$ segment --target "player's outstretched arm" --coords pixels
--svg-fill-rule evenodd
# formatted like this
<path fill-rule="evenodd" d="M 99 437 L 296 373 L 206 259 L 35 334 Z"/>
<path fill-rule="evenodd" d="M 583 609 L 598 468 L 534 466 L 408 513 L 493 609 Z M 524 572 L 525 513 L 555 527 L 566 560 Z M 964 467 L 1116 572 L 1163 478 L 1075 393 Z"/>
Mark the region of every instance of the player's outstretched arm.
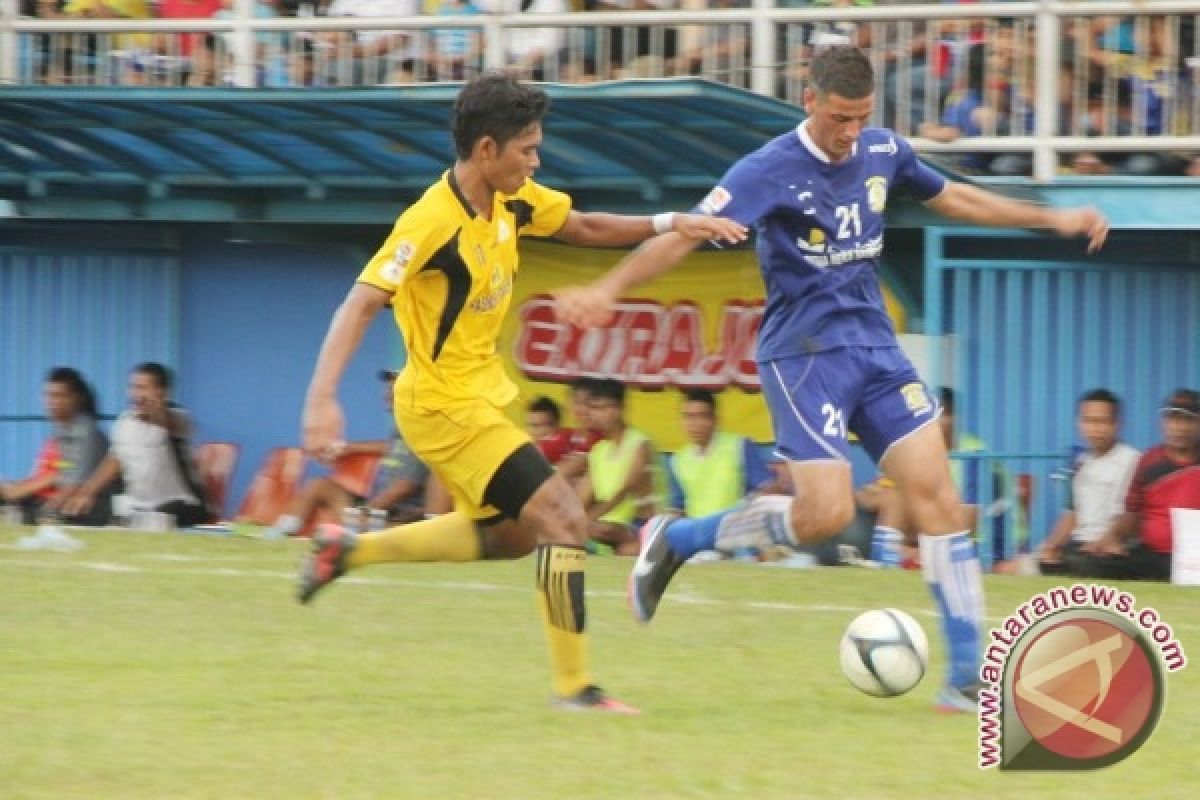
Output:
<path fill-rule="evenodd" d="M 941 193 L 926 203 L 928 207 L 944 216 L 976 224 L 1000 227 L 1016 227 L 1049 229 L 1064 237 L 1083 236 L 1088 238 L 1088 253 L 1095 252 L 1103 245 L 1109 231 L 1109 223 L 1106 217 L 1095 208 L 1055 209 L 1008 198 L 968 184 L 949 181 Z"/>
<path fill-rule="evenodd" d="M 556 312 L 560 319 L 580 327 L 602 325 L 607 322 L 615 302 L 623 293 L 647 282 L 677 265 L 699 244 L 698 240 L 690 239 L 676 233 L 668 233 L 650 240 L 620 261 L 614 268 L 592 284 L 581 287 L 568 287 L 555 292 Z"/>
<path fill-rule="evenodd" d="M 362 283 L 356 283 L 334 315 L 322 346 L 307 393 L 303 414 L 303 441 L 305 450 L 318 459 L 329 460 L 343 448 L 344 420 L 337 398 L 337 389 L 346 365 L 357 349 L 368 326 L 378 313 L 391 300 L 391 295 L 378 288 Z"/>
<path fill-rule="evenodd" d="M 554 237 L 570 244 L 581 246 L 626 246 L 640 243 L 657 234 L 673 232 L 696 241 L 714 240 L 737 244 L 746 240 L 746 228 L 734 220 L 704 215 L 669 212 L 653 216 L 632 216 L 595 212 L 571 211 L 562 227 Z"/>

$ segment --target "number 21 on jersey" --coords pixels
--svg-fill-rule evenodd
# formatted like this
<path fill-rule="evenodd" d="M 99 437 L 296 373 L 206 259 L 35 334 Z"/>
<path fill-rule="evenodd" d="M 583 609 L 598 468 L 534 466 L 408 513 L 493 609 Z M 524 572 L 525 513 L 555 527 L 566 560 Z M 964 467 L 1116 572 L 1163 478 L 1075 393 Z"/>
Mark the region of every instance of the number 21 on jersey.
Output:
<path fill-rule="evenodd" d="M 861 236 L 862 228 L 858 203 L 854 203 L 847 206 L 836 206 L 835 213 L 838 223 L 837 239 L 843 239 Z"/>

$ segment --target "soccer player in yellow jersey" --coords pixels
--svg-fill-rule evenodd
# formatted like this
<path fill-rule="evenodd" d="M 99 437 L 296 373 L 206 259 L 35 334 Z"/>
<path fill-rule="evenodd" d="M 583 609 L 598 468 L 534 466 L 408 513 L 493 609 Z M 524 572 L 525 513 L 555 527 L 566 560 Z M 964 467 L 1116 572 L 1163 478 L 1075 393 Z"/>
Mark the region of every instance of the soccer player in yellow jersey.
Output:
<path fill-rule="evenodd" d="M 550 649 L 555 701 L 560 707 L 635 714 L 636 710 L 607 696 L 589 677 L 585 627 L 584 561 L 587 520 L 577 496 L 503 410 L 518 394 L 497 353 L 497 340 L 517 272 L 519 236 L 550 236 L 581 246 L 630 246 L 670 229 L 694 240 L 743 241 L 744 227 L 722 218 L 682 214 L 628 216 L 574 211 L 568 196 L 533 182 L 548 99 L 543 91 L 501 74 L 486 74 L 464 86 L 455 103 L 452 126 L 457 162 L 405 212 L 333 317 L 316 365 L 303 412 L 305 449 L 321 458 L 337 451 L 345 423 L 335 393 L 342 373 L 372 318 L 390 303 L 409 356 L 393 392 L 396 419 L 412 450 L 450 490 L 456 504 L 453 513 L 375 533 L 356 534 L 338 526 L 323 526 L 300 576 L 299 599 L 304 602 L 347 570 L 382 562 L 451 561 L 521 557 L 536 548 L 536 591 Z"/>

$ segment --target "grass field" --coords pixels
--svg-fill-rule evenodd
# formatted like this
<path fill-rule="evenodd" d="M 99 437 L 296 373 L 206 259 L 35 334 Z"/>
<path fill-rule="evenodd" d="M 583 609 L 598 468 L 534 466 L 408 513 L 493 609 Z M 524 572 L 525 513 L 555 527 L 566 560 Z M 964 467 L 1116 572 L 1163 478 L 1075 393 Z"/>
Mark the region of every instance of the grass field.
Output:
<path fill-rule="evenodd" d="M 1143 749 L 1119 765 L 1093 773 L 999 773 L 977 769 L 975 719 L 936 715 L 930 708 L 940 670 L 907 697 L 879 701 L 851 690 L 838 671 L 836 646 L 842 627 L 860 609 L 890 605 L 912 610 L 927 629 L 940 665 L 940 642 L 920 575 L 859 570 L 789 570 L 737 564 L 699 565 L 680 574 L 654 625 L 643 630 L 625 612 L 623 589 L 628 560 L 591 559 L 589 620 L 596 673 L 613 693 L 645 710 L 638 719 L 566 714 L 549 709 L 547 667 L 532 595 L 532 562 L 386 566 L 357 573 L 303 608 L 291 598 L 301 543 L 162 534 L 90 533 L 85 550 L 71 555 L 13 549 L 21 529 L 0 530 L 0 798 L 556 798 L 1021 798 L 1194 798 L 1200 796 L 1200 666 L 1170 677 L 1167 708 L 1157 730 Z M 1156 607 L 1196 660 L 1200 646 L 1200 591 L 1136 584 L 1139 605 Z M 989 578 L 989 612 L 998 617 L 1051 583 L 1048 579 Z"/>

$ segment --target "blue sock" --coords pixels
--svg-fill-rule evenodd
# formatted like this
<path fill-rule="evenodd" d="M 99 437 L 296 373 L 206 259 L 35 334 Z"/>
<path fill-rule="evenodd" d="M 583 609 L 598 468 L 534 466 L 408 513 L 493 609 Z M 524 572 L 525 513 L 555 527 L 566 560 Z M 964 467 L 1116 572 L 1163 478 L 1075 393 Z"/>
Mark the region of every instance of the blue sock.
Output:
<path fill-rule="evenodd" d="M 715 549 L 718 530 L 721 521 L 730 511 L 728 510 L 699 518 L 683 518 L 671 522 L 666 531 L 666 538 L 672 550 L 684 559 L 689 558 L 699 552 Z"/>
<path fill-rule="evenodd" d="M 949 686 L 960 687 L 979 681 L 980 654 L 983 611 L 982 577 L 978 556 L 968 533 L 962 532 L 956 534 L 920 537 L 920 550 L 924 577 L 939 608 L 950 661 L 948 681 Z"/>
<path fill-rule="evenodd" d="M 874 528 L 872 537 L 870 559 L 886 568 L 899 567 L 902 561 L 901 552 L 901 547 L 903 540 L 903 534 L 893 528 L 878 525 Z"/>

